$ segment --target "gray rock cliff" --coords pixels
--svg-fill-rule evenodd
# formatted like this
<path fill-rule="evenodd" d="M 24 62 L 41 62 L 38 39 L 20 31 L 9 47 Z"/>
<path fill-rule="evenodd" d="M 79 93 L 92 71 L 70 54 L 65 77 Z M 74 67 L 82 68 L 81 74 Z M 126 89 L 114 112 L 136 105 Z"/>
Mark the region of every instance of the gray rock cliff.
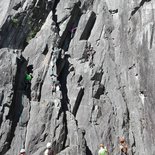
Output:
<path fill-rule="evenodd" d="M 129 147 L 129 155 L 155 155 L 155 62 L 155 1 L 151 0 L 47 0 L 0 0 L 0 105 L 0 155 L 18 155 L 21 148 L 25 148 L 28 155 L 43 155 L 45 148 L 47 142 L 51 142 L 54 152 L 58 155 L 97 155 L 100 143 L 104 143 L 108 149 L 109 155 L 117 155 L 119 152 L 119 144 L 118 140 L 121 135 L 125 137 Z M 33 77 L 31 81 L 26 81 L 25 77 L 27 73 L 31 73 Z"/>

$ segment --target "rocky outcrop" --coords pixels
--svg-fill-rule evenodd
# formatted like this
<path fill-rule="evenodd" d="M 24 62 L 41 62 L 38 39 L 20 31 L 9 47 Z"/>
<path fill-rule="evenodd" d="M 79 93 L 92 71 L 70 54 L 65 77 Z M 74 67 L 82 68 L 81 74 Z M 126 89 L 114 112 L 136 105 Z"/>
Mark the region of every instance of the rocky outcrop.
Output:
<path fill-rule="evenodd" d="M 42 155 L 47 142 L 51 142 L 54 152 L 59 155 L 67 155 L 71 154 L 82 155 L 90 155 L 97 154 L 99 144 L 103 143 L 107 146 L 109 153 L 115 155 L 119 153 L 118 144 L 118 137 L 124 135 L 129 146 L 129 154 L 134 155 L 144 154 L 155 155 L 155 122 L 154 118 L 155 108 L 154 102 L 155 98 L 154 77 L 155 73 L 154 60 L 155 39 L 154 30 L 155 2 L 152 0 L 127 1 L 113 0 L 27 0 L 1 0 L 0 5 L 0 95 L 0 154 L 5 155 L 18 154 L 21 148 L 26 148 L 27 154 L 34 155 Z M 33 78 L 30 82 L 25 80 L 25 74 L 32 74 Z"/>

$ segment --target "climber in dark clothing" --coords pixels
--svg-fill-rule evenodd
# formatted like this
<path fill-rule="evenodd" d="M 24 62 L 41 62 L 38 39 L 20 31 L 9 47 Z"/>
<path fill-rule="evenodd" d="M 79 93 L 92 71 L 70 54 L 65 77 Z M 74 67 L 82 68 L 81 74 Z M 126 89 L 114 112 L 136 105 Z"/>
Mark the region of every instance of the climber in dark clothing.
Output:
<path fill-rule="evenodd" d="M 125 138 L 124 137 L 120 137 L 119 141 L 120 143 L 119 147 L 120 151 L 120 155 L 128 155 L 128 147 L 125 141 Z"/>

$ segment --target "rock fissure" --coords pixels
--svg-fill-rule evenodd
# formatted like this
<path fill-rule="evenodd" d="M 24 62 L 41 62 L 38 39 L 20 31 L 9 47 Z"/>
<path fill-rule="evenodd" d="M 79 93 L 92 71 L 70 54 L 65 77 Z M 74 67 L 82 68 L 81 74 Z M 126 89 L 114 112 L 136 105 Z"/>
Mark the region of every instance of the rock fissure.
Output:
<path fill-rule="evenodd" d="M 79 92 L 76 99 L 75 104 L 73 108 L 72 114 L 73 112 L 74 117 L 76 117 L 77 112 L 81 102 L 82 98 L 84 94 L 84 88 L 80 88 Z"/>
<path fill-rule="evenodd" d="M 154 103 L 154 97 L 155 89 L 153 84 L 155 75 L 154 58 L 154 21 L 155 13 L 153 9 L 155 2 L 150 0 L 141 0 L 128 3 L 122 1 L 108 0 L 31 0 L 1 0 L 0 5 L 0 101 L 0 154 L 4 155 L 19 154 L 21 148 L 26 149 L 26 154 L 37 155 L 42 155 L 45 149 L 47 142 L 51 142 L 53 150 L 59 155 L 88 155 L 97 154 L 99 149 L 98 145 L 102 143 L 107 146 L 109 154 L 114 155 L 119 153 L 119 137 L 124 136 L 129 148 L 127 153 L 132 155 L 145 154 L 154 155 L 155 138 Z M 28 85 L 25 82 L 25 75 L 28 71 L 29 66 L 33 66 L 32 76 L 34 77 Z M 135 16 L 138 12 L 139 16 Z M 136 5 L 135 9 L 131 10 Z"/>
<path fill-rule="evenodd" d="M 131 13 L 129 20 L 130 20 L 132 16 L 135 16 L 133 15 L 137 13 L 136 12 L 147 2 L 150 2 L 152 0 L 142 0 L 139 4 L 139 6 L 135 7 L 133 11 Z"/>
<path fill-rule="evenodd" d="M 8 114 L 8 116 L 6 116 L 6 119 L 10 121 L 11 125 L 11 129 L 9 134 L 8 132 L 8 136 L 6 141 L 8 142 L 7 146 L 7 150 L 5 150 L 5 153 L 11 146 L 11 144 L 13 139 L 15 135 L 15 131 L 21 115 L 23 110 L 22 99 L 23 94 L 24 96 L 24 89 L 23 84 L 22 82 L 24 81 L 24 77 L 22 76 L 25 76 L 24 71 L 24 67 L 25 69 L 26 62 L 23 57 L 21 59 L 17 59 L 17 71 L 16 73 L 14 87 L 13 86 L 14 92 L 12 102 L 11 107 L 10 105 L 10 110 Z M 2 153 L 4 153 L 4 149 L 3 151 L 2 149 Z"/>

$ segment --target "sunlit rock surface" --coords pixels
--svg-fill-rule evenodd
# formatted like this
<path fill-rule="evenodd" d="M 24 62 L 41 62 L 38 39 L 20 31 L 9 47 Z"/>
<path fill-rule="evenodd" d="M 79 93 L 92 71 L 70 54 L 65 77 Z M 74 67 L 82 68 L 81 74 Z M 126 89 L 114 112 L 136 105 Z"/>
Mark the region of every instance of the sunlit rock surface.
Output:
<path fill-rule="evenodd" d="M 155 1 L 151 0 L 54 0 L 1 0 L 0 3 L 0 108 L 0 155 L 14 155 L 18 154 L 21 148 L 25 148 L 27 153 L 31 155 L 42 155 L 47 142 L 52 142 L 54 152 L 59 155 L 92 155 L 97 154 L 100 143 L 104 143 L 107 147 L 110 154 L 115 155 L 119 154 L 118 141 L 119 136 L 124 135 L 129 146 L 129 155 L 155 155 L 155 63 Z M 31 83 L 26 83 L 25 75 L 30 67 L 33 77 Z M 52 81 L 53 73 L 59 84 L 53 92 L 54 85 Z"/>

